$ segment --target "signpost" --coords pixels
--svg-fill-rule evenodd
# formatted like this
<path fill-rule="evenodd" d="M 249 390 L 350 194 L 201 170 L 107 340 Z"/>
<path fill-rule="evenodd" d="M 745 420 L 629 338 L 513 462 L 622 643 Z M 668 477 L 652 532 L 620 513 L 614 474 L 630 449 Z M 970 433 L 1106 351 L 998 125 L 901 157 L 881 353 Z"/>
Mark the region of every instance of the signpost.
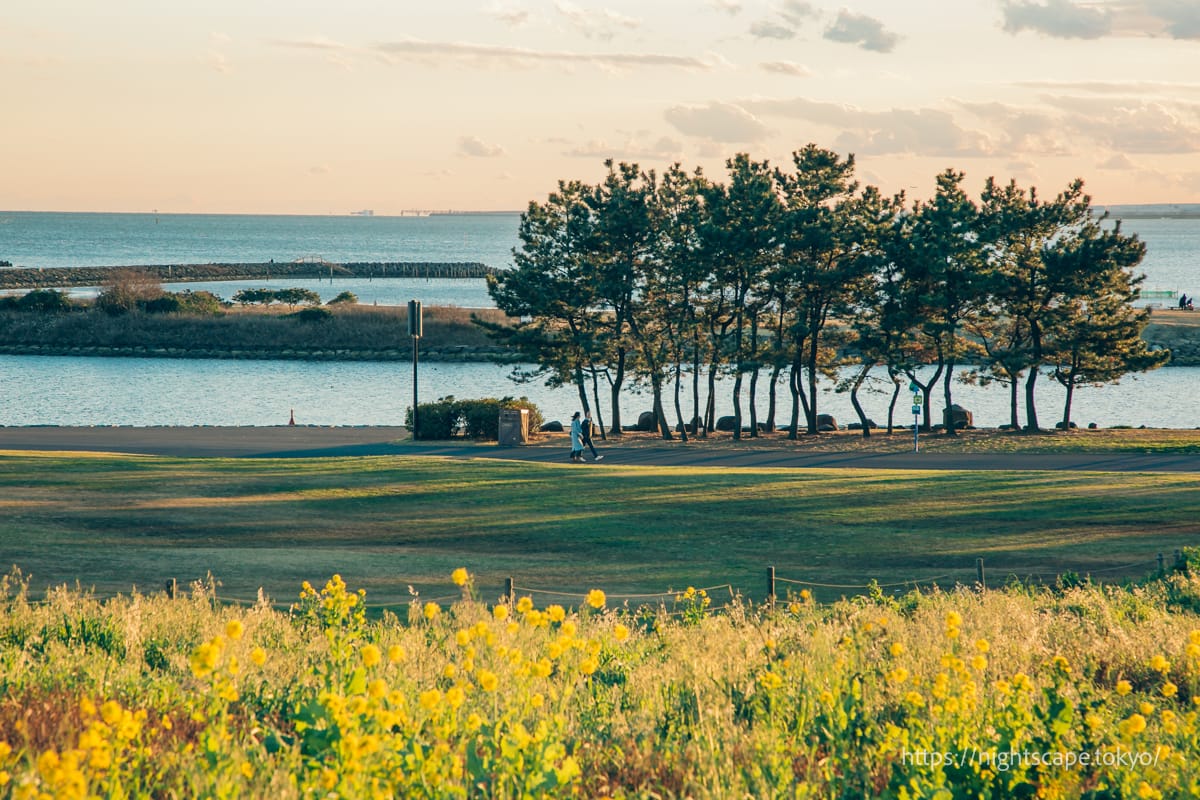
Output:
<path fill-rule="evenodd" d="M 914 416 L 913 433 L 914 431 L 914 452 L 919 452 L 919 432 L 920 416 L 923 398 L 919 385 L 915 381 L 911 381 L 909 388 L 912 393 L 912 412 Z"/>
<path fill-rule="evenodd" d="M 421 301 L 411 300 L 408 304 L 408 331 L 412 341 L 413 365 L 413 382 L 412 433 L 413 440 L 417 440 L 418 400 L 418 344 L 423 332 L 423 322 Z"/>

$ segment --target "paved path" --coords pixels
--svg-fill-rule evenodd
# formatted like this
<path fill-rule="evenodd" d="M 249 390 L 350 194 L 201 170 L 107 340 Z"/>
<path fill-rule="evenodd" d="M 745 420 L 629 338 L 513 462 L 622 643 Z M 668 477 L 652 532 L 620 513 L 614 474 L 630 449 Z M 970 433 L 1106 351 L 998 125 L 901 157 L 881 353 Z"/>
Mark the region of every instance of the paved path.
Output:
<path fill-rule="evenodd" d="M 0 450 L 87 451 L 194 457 L 316 457 L 376 455 L 430 455 L 463 458 L 494 458 L 558 464 L 568 464 L 566 447 L 543 446 L 515 447 L 463 444 L 416 444 L 400 441 L 407 433 L 403 427 L 339 427 L 277 426 L 267 427 L 0 427 Z M 755 450 L 708 447 L 699 444 L 625 447 L 601 444 L 605 465 L 681 466 L 783 468 L 924 469 L 929 470 L 1049 470 L 1157 472 L 1200 472 L 1200 454 L 1129 454 L 1093 453 L 1023 454 L 878 453 L 804 453 L 774 447 Z"/>

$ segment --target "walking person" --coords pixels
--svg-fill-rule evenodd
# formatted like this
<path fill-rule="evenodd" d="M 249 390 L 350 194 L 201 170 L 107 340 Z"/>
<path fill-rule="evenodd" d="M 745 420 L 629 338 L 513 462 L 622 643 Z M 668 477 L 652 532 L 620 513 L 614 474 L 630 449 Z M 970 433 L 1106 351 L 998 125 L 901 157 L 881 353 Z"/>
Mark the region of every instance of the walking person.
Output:
<path fill-rule="evenodd" d="M 592 437 L 593 423 L 590 415 L 590 411 L 585 411 L 582 424 L 582 439 L 583 443 L 591 452 L 594 461 L 600 461 L 604 456 L 597 453 L 593 443 Z"/>
<path fill-rule="evenodd" d="M 579 412 L 575 412 L 572 417 L 570 432 L 570 442 L 571 446 L 570 461 L 577 463 L 583 462 L 582 453 L 583 448 L 582 441 L 582 425 Z"/>

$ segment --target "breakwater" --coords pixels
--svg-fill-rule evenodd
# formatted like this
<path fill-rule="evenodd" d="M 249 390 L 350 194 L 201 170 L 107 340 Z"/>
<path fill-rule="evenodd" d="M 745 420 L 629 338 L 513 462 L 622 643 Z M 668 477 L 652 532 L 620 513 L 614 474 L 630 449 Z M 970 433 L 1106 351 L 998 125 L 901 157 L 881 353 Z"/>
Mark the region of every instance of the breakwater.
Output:
<path fill-rule="evenodd" d="M 96 266 L 53 268 L 0 268 L 0 289 L 22 289 L 102 285 L 117 272 L 136 272 L 145 277 L 162 282 L 188 282 L 238 280 L 267 280 L 285 278 L 309 279 L 339 277 L 376 278 L 434 278 L 481 279 L 494 272 L 494 268 L 478 262 L 356 262 L 338 263 L 316 260 L 289 262 L 143 265 L 122 267 Z"/>

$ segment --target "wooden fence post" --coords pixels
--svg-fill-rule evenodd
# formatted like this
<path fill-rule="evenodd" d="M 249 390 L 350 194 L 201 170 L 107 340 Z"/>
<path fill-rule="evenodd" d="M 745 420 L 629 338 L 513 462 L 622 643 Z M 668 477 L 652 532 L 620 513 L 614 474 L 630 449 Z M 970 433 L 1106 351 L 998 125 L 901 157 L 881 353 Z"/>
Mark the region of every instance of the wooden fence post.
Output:
<path fill-rule="evenodd" d="M 174 577 L 166 581 L 166 589 L 169 599 L 175 599 L 177 595 L 177 581 Z"/>
<path fill-rule="evenodd" d="M 1157 553 L 1158 575 L 1161 577 L 1165 576 L 1164 555 L 1161 551 Z"/>
<path fill-rule="evenodd" d="M 767 567 L 767 602 L 770 607 L 774 607 L 776 600 L 776 579 L 774 566 Z"/>
<path fill-rule="evenodd" d="M 515 603 L 514 590 L 514 582 L 512 576 L 505 579 L 505 590 L 504 595 L 506 604 L 511 607 Z"/>
<path fill-rule="evenodd" d="M 977 580 L 981 589 L 986 589 L 984 565 L 983 558 L 981 557 L 976 559 L 977 575 Z"/>

